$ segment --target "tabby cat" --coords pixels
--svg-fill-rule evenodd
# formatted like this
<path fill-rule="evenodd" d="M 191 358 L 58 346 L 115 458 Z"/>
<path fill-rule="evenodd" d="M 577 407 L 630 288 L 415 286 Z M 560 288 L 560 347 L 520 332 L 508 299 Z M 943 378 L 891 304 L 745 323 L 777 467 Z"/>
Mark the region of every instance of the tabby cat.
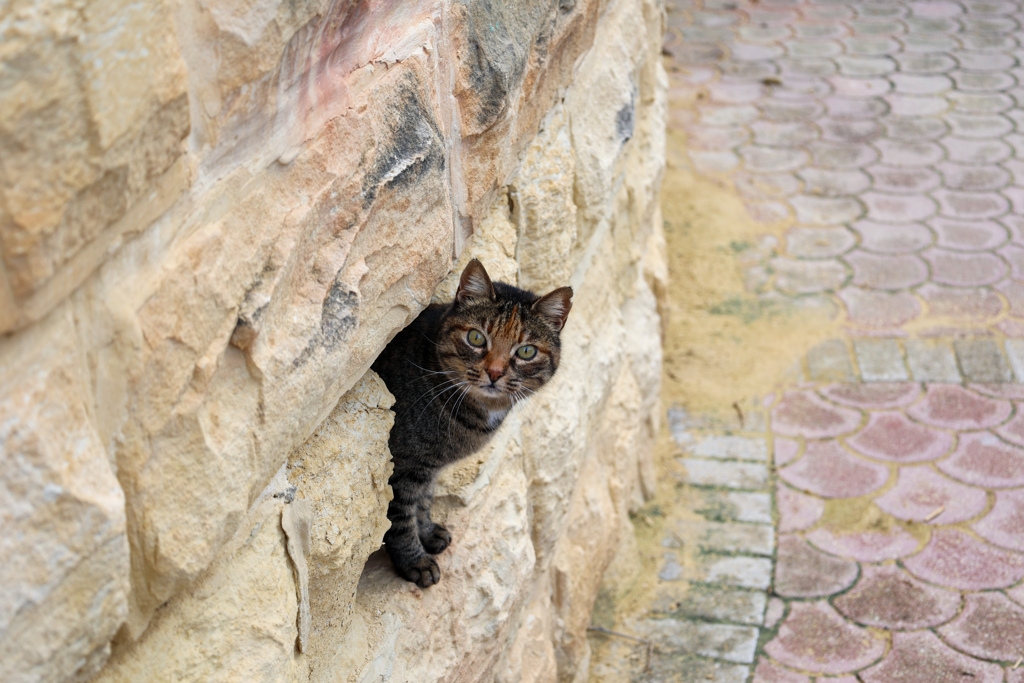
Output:
<path fill-rule="evenodd" d="M 395 468 L 390 480 L 394 495 L 387 514 L 392 525 L 384 537 L 385 548 L 400 576 L 424 588 L 439 582 L 439 566 L 432 556 L 442 552 L 452 540 L 448 530 L 431 520 L 432 489 L 439 469 L 473 453 L 488 442 L 515 403 L 526 399 L 553 377 L 560 359 L 560 334 L 572 304 L 572 288 L 558 288 L 543 297 L 501 282 L 492 282 L 482 264 L 474 259 L 464 268 L 453 302 L 431 305 L 391 341 L 372 366 L 395 397 L 395 423 L 388 440 Z"/>

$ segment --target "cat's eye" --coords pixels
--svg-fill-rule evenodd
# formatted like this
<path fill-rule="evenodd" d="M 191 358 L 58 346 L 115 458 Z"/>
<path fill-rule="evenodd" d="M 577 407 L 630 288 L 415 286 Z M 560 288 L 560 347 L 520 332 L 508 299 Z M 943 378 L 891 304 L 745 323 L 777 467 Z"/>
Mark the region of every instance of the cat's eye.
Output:
<path fill-rule="evenodd" d="M 486 337 L 478 330 L 474 329 L 467 332 L 467 340 L 470 345 L 476 347 L 483 347 L 486 343 Z"/>
<path fill-rule="evenodd" d="M 516 356 L 523 360 L 531 360 L 536 356 L 537 350 L 535 346 L 531 345 L 525 345 L 518 348 L 516 352 Z"/>

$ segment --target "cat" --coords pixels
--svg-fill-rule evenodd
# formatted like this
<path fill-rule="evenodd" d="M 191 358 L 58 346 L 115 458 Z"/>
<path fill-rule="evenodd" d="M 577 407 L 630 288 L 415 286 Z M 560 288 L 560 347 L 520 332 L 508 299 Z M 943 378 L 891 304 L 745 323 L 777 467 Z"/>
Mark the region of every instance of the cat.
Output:
<path fill-rule="evenodd" d="M 389 481 L 394 493 L 387 515 L 391 525 L 384 537 L 385 549 L 399 575 L 423 588 L 439 583 L 440 570 L 434 557 L 451 543 L 450 531 L 430 519 L 434 481 L 441 468 L 476 452 L 489 441 L 513 406 L 538 391 L 554 374 L 560 361 L 560 334 L 572 306 L 573 289 L 563 286 L 543 296 L 500 282 L 492 282 L 481 262 L 473 258 L 463 270 L 453 302 L 430 305 L 389 343 L 372 366 L 395 397 L 395 422 L 388 441 L 395 469 Z"/>

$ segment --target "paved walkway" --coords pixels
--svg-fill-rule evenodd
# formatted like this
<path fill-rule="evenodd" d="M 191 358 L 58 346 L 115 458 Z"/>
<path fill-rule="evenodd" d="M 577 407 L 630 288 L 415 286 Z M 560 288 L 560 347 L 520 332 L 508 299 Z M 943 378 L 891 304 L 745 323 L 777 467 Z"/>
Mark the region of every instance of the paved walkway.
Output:
<path fill-rule="evenodd" d="M 680 514 L 667 521 L 657 603 L 631 628 L 654 643 L 652 663 L 633 680 L 877 683 L 1024 682 L 1024 339 L 1024 276 L 1024 4 L 1009 1 L 669 0 L 669 33 L 665 43 L 673 100 L 694 106 L 673 108 L 670 126 L 686 134 L 688 162 L 698 173 L 725 178 L 743 197 L 751 214 L 767 223 L 789 219 L 794 224 L 775 254 L 749 269 L 747 281 L 765 295 L 829 297 L 843 319 L 843 334 L 809 353 L 796 382 L 765 401 L 763 415 L 749 416 L 742 433 L 702 428 L 677 408 L 669 413 L 686 475 L 684 495 L 700 516 Z"/>

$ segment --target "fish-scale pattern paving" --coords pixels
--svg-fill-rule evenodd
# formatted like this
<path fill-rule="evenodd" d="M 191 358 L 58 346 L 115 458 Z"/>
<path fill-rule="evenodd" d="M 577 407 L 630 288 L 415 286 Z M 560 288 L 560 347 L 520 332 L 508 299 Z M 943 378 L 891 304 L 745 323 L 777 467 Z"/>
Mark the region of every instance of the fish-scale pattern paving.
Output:
<path fill-rule="evenodd" d="M 835 297 L 852 331 L 894 335 L 907 328 L 942 331 L 935 319 L 961 319 L 977 331 L 1020 333 L 1024 328 L 1024 244 L 1018 216 L 1024 211 L 1024 137 L 1022 133 L 1024 94 L 1024 14 L 1018 2 L 857 2 L 853 0 L 669 1 L 667 42 L 673 96 L 696 101 L 694 121 L 675 127 L 687 135 L 689 161 L 696 172 L 734 177 L 753 217 L 770 222 L 786 220 L 794 224 L 784 251 L 771 263 L 776 278 L 762 286 L 794 296 L 824 292 Z M 823 238 L 835 248 L 809 249 L 807 233 L 840 227 L 855 239 Z"/>

